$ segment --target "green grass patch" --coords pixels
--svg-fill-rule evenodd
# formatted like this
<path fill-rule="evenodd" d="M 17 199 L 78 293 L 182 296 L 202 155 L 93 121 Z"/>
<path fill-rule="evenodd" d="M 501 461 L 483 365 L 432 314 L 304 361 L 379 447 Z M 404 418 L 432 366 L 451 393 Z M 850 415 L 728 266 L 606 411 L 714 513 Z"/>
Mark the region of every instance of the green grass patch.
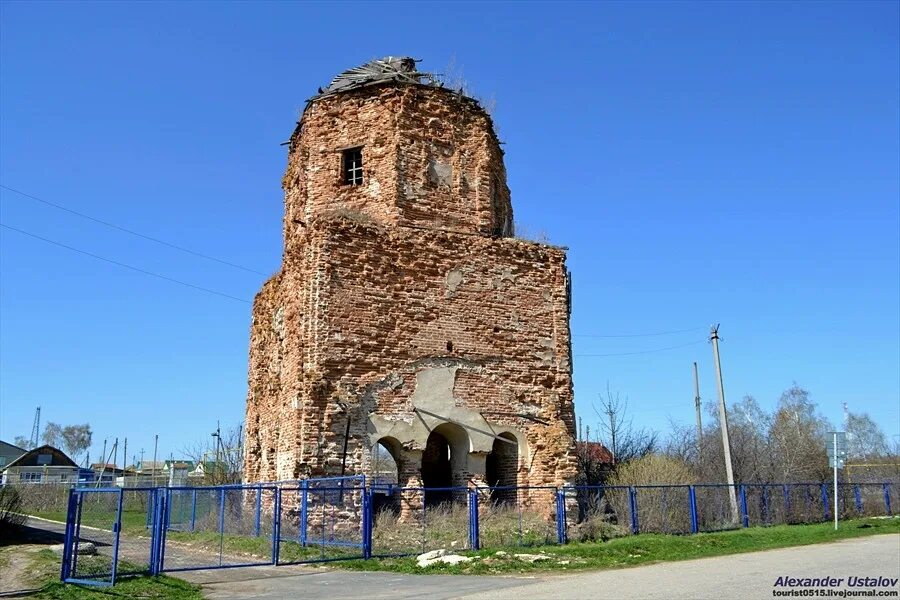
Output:
<path fill-rule="evenodd" d="M 244 557 L 253 560 L 266 561 L 272 558 L 272 538 L 264 535 L 258 537 L 227 534 L 221 536 L 216 532 L 179 532 L 169 531 L 166 540 L 193 548 L 216 553 L 221 550 L 226 555 Z M 303 547 L 299 542 L 281 541 L 279 555 L 281 563 L 312 560 L 335 559 L 360 555 L 362 550 L 358 548 L 330 546 L 318 547 L 312 539 L 309 546 Z"/>
<path fill-rule="evenodd" d="M 122 532 L 139 535 L 147 530 L 147 510 L 141 509 L 128 510 L 123 508 L 122 517 Z M 87 510 L 82 513 L 81 525 L 110 531 L 115 520 L 115 511 L 91 511 Z M 67 518 L 66 511 L 29 511 L 29 516 L 65 523 Z"/>
<path fill-rule="evenodd" d="M 415 557 L 361 560 L 352 560 L 334 563 L 336 567 L 360 570 L 414 573 L 489 574 L 610 569 L 660 562 L 692 559 L 828 542 L 877 534 L 900 534 L 900 517 L 847 520 L 842 522 L 836 532 L 831 523 L 748 528 L 730 531 L 679 536 L 675 535 L 643 534 L 613 539 L 605 542 L 588 542 L 526 548 L 516 547 L 502 548 L 508 555 L 497 557 L 498 548 L 473 552 L 458 552 L 463 555 L 478 557 L 474 562 L 456 565 L 434 565 L 423 569 L 416 566 Z M 551 559 L 530 563 L 514 558 L 515 553 L 545 554 Z"/>
<path fill-rule="evenodd" d="M 32 584 L 38 589 L 28 597 L 44 599 L 69 599 L 74 600 L 112 598 L 169 598 L 179 600 L 193 600 L 202 598 L 200 587 L 175 578 L 164 576 L 119 577 L 114 587 L 98 587 L 69 584 L 64 584 L 59 581 L 60 557 L 47 549 L 34 553 L 30 570 Z M 81 556 L 79 560 L 79 575 L 93 571 L 108 572 L 108 558 Z M 126 564 L 120 564 L 119 569 L 124 570 L 130 567 Z M 86 564 L 83 572 L 80 564 Z M 86 558 L 88 563 L 82 563 Z"/>

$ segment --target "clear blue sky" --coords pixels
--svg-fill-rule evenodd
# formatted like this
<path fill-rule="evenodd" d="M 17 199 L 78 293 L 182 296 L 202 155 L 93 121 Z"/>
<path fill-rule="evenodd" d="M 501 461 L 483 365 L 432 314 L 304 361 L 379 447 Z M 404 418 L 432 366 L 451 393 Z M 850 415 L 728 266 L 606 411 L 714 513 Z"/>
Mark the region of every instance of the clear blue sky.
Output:
<path fill-rule="evenodd" d="M 574 280 L 574 337 L 576 403 L 587 424 L 596 420 L 590 406 L 607 384 L 629 397 L 636 424 L 666 430 L 669 417 L 689 424 L 693 418 L 691 362 L 699 361 L 703 398 L 715 398 L 707 326 L 721 321 L 723 367 L 729 401 L 751 393 L 768 409 L 794 380 L 809 389 L 825 414 L 839 424 L 842 401 L 877 418 L 889 436 L 900 434 L 900 59 L 898 2 L 539 4 L 63 3 L 3 2 L 0 11 L 0 169 L 2 184 L 166 241 L 250 267 L 266 275 L 233 269 L 127 235 L 2 190 L 0 218 L 5 225 L 248 301 L 280 262 L 284 147 L 305 100 L 339 71 L 387 54 L 407 54 L 423 59 L 421 69 L 443 72 L 452 60 L 479 97 L 496 99 L 495 119 L 504 145 L 517 222 L 567 247 Z M 250 305 L 142 275 L 2 229 L 0 316 L 0 438 L 29 435 L 35 405 L 42 405 L 44 421 L 93 424 L 96 460 L 104 438 L 129 437 L 129 455 L 152 450 L 154 432 L 160 434 L 160 456 L 207 438 L 217 422 L 239 423 L 244 412 Z M 587 355 L 640 352 L 701 342 L 661 352 L 612 357 Z M 690 332 L 646 337 L 593 337 L 686 330 Z"/>

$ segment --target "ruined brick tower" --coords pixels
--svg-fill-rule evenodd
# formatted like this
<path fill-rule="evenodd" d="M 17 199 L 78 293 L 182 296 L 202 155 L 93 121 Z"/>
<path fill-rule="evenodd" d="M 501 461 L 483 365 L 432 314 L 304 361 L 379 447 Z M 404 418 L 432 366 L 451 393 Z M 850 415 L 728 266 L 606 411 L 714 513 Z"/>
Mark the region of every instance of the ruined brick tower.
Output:
<path fill-rule="evenodd" d="M 281 270 L 264 284 L 254 301 L 250 351 L 244 480 L 253 482 L 345 474 L 373 474 L 373 449 L 380 443 L 396 461 L 399 484 L 408 486 L 561 485 L 574 480 L 574 414 L 570 351 L 568 275 L 564 249 L 512 238 L 512 211 L 501 149 L 488 114 L 473 99 L 444 87 L 416 69 L 413 59 L 389 57 L 346 71 L 309 101 L 289 143 L 288 167 L 282 182 L 285 191 L 284 254 Z"/>

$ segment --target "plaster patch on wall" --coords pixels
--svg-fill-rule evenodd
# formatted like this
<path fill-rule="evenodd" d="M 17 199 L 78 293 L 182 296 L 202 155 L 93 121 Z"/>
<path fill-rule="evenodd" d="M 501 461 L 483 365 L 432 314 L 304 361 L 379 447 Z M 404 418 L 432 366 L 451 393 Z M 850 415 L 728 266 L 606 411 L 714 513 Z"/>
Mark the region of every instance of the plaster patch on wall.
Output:
<path fill-rule="evenodd" d="M 428 164 L 427 171 L 428 180 L 432 183 L 443 186 L 450 186 L 452 183 L 453 170 L 451 164 L 431 159 Z"/>
<path fill-rule="evenodd" d="M 445 293 L 445 297 L 449 298 L 453 296 L 464 279 L 464 274 L 463 270 L 459 268 L 455 268 L 448 272 L 445 281 L 446 290 Z"/>

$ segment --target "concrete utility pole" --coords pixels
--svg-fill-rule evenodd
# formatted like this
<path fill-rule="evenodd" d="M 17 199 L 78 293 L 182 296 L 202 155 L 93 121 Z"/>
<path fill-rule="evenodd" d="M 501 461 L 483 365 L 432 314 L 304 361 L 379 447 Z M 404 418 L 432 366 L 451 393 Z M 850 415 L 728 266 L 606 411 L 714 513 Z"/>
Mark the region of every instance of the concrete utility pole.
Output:
<path fill-rule="evenodd" d="M 729 438 L 726 407 L 723 381 L 720 362 L 718 342 L 718 325 L 711 327 L 710 339 L 713 347 L 714 363 L 716 372 L 719 403 L 720 428 L 722 433 L 722 438 L 730 503 L 734 522 L 739 524 L 740 520 L 736 494 Z"/>
<path fill-rule="evenodd" d="M 839 459 L 838 436 L 838 432 L 833 432 L 833 449 L 834 453 L 833 462 L 833 490 L 834 506 L 833 510 L 834 520 L 834 529 L 838 530 L 838 471 Z"/>
<path fill-rule="evenodd" d="M 699 385 L 698 367 L 697 362 L 693 362 L 693 367 L 695 394 L 695 406 L 697 430 L 697 441 L 698 463 L 702 462 L 702 429 L 701 406 L 701 401 Z"/>
<path fill-rule="evenodd" d="M 153 462 L 152 471 L 152 484 L 155 488 L 156 482 L 157 455 L 158 443 L 158 434 L 155 435 L 154 444 Z"/>

